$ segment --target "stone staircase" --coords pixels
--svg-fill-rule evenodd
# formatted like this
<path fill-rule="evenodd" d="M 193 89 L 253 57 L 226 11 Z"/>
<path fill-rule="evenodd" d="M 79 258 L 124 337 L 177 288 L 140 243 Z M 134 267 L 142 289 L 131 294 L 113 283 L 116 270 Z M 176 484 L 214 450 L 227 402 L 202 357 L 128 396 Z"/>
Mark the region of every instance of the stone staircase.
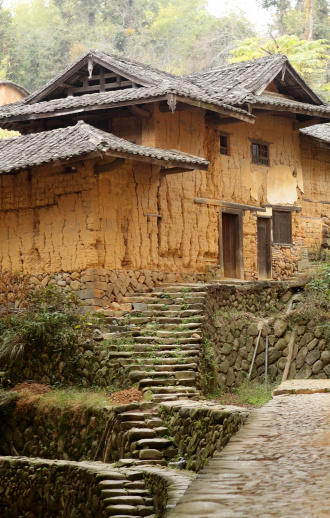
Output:
<path fill-rule="evenodd" d="M 119 472 L 111 474 L 98 475 L 99 480 L 98 484 L 101 491 L 101 497 L 108 516 L 115 518 L 128 518 L 133 516 L 151 518 L 155 517 L 153 505 L 153 500 L 144 482 L 143 473 L 135 471 L 130 471 L 123 474 Z"/>
<path fill-rule="evenodd" d="M 136 294 L 125 298 L 124 302 L 133 304 L 133 312 L 106 312 L 107 321 L 111 332 L 104 334 L 104 338 L 112 342 L 109 355 L 110 362 L 114 367 L 119 365 L 128 369 L 131 382 L 136 384 L 150 402 L 158 402 L 199 396 L 199 382 L 198 367 L 202 338 L 200 332 L 206 294 L 205 285 L 172 285 L 159 287 L 147 294 Z"/>

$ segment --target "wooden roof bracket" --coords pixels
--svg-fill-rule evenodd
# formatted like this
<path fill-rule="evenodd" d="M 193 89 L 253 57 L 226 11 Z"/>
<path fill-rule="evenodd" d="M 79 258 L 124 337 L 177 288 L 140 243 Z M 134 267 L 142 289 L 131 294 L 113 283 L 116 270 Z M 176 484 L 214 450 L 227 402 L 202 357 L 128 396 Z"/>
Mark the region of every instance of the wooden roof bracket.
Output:
<path fill-rule="evenodd" d="M 150 119 L 151 115 L 152 114 L 148 111 L 144 110 L 138 106 L 136 105 L 131 105 L 130 107 L 129 105 L 129 110 L 132 114 L 145 119 Z"/>
<path fill-rule="evenodd" d="M 176 107 L 177 100 L 176 99 L 176 95 L 172 93 L 168 93 L 167 96 L 167 103 L 172 113 L 175 111 Z"/>
<path fill-rule="evenodd" d="M 104 164 L 96 165 L 94 167 L 94 174 L 97 175 L 101 173 L 110 172 L 117 169 L 123 165 L 124 165 L 126 159 L 122 158 L 116 158 L 112 161 Z"/>
<path fill-rule="evenodd" d="M 90 79 L 92 78 L 93 66 L 93 58 L 94 57 L 90 56 L 88 58 L 88 67 L 87 65 L 89 75 L 88 78 Z"/>
<path fill-rule="evenodd" d="M 190 171 L 190 172 L 194 170 L 195 168 L 190 167 L 186 167 L 182 166 L 184 167 L 176 167 L 168 168 L 162 167 L 160 171 L 162 175 L 177 174 Z"/>

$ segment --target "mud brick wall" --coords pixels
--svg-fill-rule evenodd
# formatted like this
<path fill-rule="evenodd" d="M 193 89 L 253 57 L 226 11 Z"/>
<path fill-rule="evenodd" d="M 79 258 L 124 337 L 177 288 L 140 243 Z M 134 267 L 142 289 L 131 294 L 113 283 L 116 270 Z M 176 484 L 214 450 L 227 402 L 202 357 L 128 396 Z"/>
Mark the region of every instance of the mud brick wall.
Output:
<path fill-rule="evenodd" d="M 195 198 L 210 198 L 261 207 L 265 204 L 299 204 L 298 192 L 303 191 L 299 136 L 288 119 L 264 115 L 258 117 L 254 124 L 243 123 L 225 126 L 231 140 L 229 156 L 220 155 L 219 130 L 213 125 L 209 125 L 204 110 L 192 108 L 187 110 L 165 111 L 155 104 L 150 110 L 152 117 L 147 121 L 129 117 L 112 122 L 122 137 L 138 141 L 145 145 L 167 148 L 178 148 L 182 151 L 205 157 L 210 161 L 209 171 L 195 171 L 174 175 L 162 175 L 159 166 L 127 160 L 123 166 L 109 173 L 94 174 L 95 161 L 87 161 L 70 172 L 62 166 L 46 165 L 21 171 L 14 175 L 2 175 L 0 179 L 0 211 L 2 223 L 0 231 L 0 270 L 10 269 L 33 274 L 79 273 L 91 269 L 104 269 L 108 271 L 138 272 L 143 277 L 143 271 L 188 274 L 205 274 L 208 266 L 217 264 L 219 255 L 219 206 L 195 204 Z M 243 251 L 246 279 L 255 279 L 258 274 L 256 251 L 256 222 L 247 210 L 243 219 Z M 251 139 L 261 139 L 270 142 L 270 167 L 252 164 Z M 294 221 L 295 247 L 303 246 L 302 236 L 298 236 Z M 96 292 L 95 299 L 104 298 Z M 278 276 L 288 271 L 282 268 Z"/>

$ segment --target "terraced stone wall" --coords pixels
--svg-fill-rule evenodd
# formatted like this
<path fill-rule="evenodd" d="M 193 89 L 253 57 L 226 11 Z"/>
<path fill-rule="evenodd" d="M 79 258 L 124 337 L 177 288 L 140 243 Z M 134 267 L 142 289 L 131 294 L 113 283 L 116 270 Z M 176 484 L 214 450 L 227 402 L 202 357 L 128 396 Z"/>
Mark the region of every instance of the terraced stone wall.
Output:
<path fill-rule="evenodd" d="M 327 328 L 315 318 L 300 319 L 299 325 L 285 313 L 297 287 L 284 283 L 265 282 L 243 286 L 210 286 L 206 306 L 206 318 L 203 324 L 205 337 L 209 340 L 209 347 L 213 355 L 213 361 L 218 385 L 224 388 L 237 387 L 245 380 L 249 372 L 260 329 L 261 334 L 251 378 L 260 383 L 264 381 L 266 339 L 268 335 L 268 380 L 273 381 L 282 376 L 288 363 L 288 378 L 328 378 L 330 374 L 330 343 Z"/>
<path fill-rule="evenodd" d="M 97 449 L 108 420 L 111 415 L 111 406 L 100 410 L 96 409 L 53 406 L 29 401 L 22 404 L 19 399 L 18 402 L 0 406 L 1 425 L 0 430 L 0 455 L 15 455 L 77 461 L 90 460 L 94 459 Z"/>
<path fill-rule="evenodd" d="M 180 402 L 164 402 L 161 406 L 159 411 L 165 425 L 169 428 L 174 444 L 178 451 L 178 456 L 182 457 L 187 461 L 186 468 L 195 471 L 202 469 L 209 459 L 213 457 L 214 453 L 223 449 L 230 439 L 239 429 L 245 421 L 248 415 L 246 409 L 235 407 L 226 407 L 206 402 L 202 403 L 187 402 L 185 405 L 181 400 Z"/>
<path fill-rule="evenodd" d="M 96 472 L 91 469 L 74 464 L 38 460 L 20 459 L 1 457 L 0 462 L 0 513 L 3 518 L 41 518 L 47 516 L 51 518 L 58 518 L 62 516 L 90 517 L 97 516 L 101 518 L 108 516 L 102 498 Z"/>

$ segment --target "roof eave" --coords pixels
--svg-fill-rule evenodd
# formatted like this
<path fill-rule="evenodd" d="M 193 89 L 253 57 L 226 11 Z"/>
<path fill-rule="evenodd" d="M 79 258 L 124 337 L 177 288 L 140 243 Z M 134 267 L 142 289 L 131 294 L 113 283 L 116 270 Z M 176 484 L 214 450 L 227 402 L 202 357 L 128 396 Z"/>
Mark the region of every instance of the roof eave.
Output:
<path fill-rule="evenodd" d="M 174 94 L 163 94 L 149 97 L 109 103 L 73 108 L 69 108 L 40 113 L 23 115 L 18 115 L 10 117 L 0 117 L 0 124 L 5 125 L 12 122 L 20 122 L 57 117 L 65 115 L 81 114 L 85 112 L 119 108 L 120 107 L 164 101 L 169 101 L 169 96 L 175 96 L 175 101 L 180 102 L 204 109 L 212 111 L 232 117 L 253 124 L 255 121 L 255 117 L 240 108 L 238 112 L 232 107 L 228 105 L 219 105 L 194 99 L 190 97 L 182 96 Z"/>

